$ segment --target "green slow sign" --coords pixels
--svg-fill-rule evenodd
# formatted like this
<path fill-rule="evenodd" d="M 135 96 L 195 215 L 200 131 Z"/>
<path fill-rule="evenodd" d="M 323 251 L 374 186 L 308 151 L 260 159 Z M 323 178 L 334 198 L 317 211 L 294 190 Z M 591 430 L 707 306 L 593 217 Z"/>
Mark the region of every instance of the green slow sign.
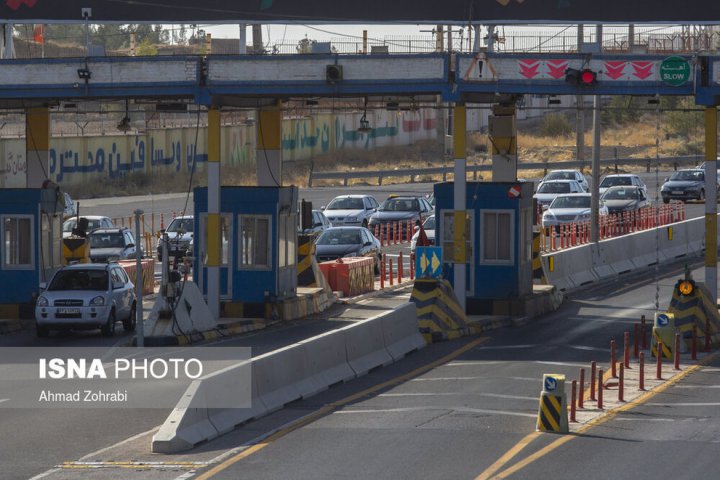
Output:
<path fill-rule="evenodd" d="M 680 86 L 686 83 L 690 78 L 691 70 L 689 62 L 684 58 L 676 56 L 672 56 L 663 60 L 660 66 L 660 76 L 662 81 L 666 84 L 672 86 Z"/>

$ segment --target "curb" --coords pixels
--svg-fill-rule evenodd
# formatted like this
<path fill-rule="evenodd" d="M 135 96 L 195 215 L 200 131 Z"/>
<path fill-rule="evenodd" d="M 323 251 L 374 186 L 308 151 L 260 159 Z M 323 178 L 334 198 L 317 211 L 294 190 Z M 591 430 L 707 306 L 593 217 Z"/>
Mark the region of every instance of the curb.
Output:
<path fill-rule="evenodd" d="M 404 280 L 401 284 L 397 284 L 391 287 L 386 287 L 383 289 L 374 290 L 370 292 L 353 297 L 345 298 L 337 298 L 335 304 L 342 304 L 349 305 L 354 304 L 362 300 L 376 297 L 384 293 L 393 292 L 409 286 L 413 286 L 414 280 Z"/>
<path fill-rule="evenodd" d="M 22 330 L 23 328 L 22 322 L 19 320 L 0 320 L 0 335 L 12 333 Z"/>
<path fill-rule="evenodd" d="M 145 337 L 144 342 L 145 346 L 183 346 L 195 343 L 214 340 L 225 337 L 229 337 L 264 329 L 278 322 L 261 319 L 242 320 L 242 324 L 230 325 L 219 324 L 216 329 L 202 332 L 196 332 L 171 336 L 151 336 Z M 132 342 L 133 346 L 137 345 L 137 337 L 133 337 Z"/>

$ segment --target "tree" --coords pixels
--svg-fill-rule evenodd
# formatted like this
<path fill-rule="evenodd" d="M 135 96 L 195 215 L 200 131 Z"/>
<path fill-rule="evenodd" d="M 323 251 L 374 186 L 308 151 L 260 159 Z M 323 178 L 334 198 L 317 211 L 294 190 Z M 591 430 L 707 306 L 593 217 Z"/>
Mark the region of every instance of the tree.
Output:
<path fill-rule="evenodd" d="M 298 42 L 296 49 L 299 54 L 308 54 L 312 53 L 313 45 L 317 42 L 314 40 L 308 39 L 306 35 L 306 37 Z"/>
<path fill-rule="evenodd" d="M 156 46 L 152 44 L 149 38 L 145 37 L 140 43 L 137 48 L 137 56 L 154 56 L 158 55 L 158 50 Z"/>

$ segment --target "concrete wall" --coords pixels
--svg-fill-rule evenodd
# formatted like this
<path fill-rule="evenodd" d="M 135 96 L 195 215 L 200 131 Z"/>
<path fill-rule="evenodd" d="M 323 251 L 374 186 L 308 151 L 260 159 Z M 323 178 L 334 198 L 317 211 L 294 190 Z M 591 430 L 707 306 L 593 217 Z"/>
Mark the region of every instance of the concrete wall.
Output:
<path fill-rule="evenodd" d="M 190 172 L 195 163 L 198 171 L 203 171 L 207 159 L 206 128 L 176 128 L 161 130 L 153 130 L 141 135 L 109 135 L 90 137 L 52 137 L 50 144 L 50 159 L 47 168 L 48 176 L 59 185 L 77 185 L 104 179 L 112 179 L 131 173 L 158 173 L 173 174 Z M 371 131 L 358 133 L 362 113 L 333 113 L 283 120 L 282 153 L 284 160 L 301 160 L 342 149 L 361 149 L 370 150 L 380 147 L 410 145 L 420 140 L 434 139 L 436 135 L 436 112 L 432 109 L 405 112 L 369 111 L 367 115 Z M 255 154 L 256 138 L 254 126 L 224 126 L 222 130 L 221 160 L 223 166 L 255 168 Z M 36 160 L 27 158 L 24 139 L 0 139 L 0 189 L 25 186 L 27 162 Z"/>

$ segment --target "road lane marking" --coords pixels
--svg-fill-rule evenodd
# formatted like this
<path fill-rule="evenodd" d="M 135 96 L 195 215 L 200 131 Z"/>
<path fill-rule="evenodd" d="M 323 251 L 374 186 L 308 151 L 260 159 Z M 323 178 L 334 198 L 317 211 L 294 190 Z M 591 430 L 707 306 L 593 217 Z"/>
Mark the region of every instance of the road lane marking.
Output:
<path fill-rule="evenodd" d="M 137 439 L 155 432 L 161 427 L 157 426 L 149 430 L 135 435 L 125 439 L 110 446 L 97 450 L 82 457 L 77 462 L 82 462 L 89 461 L 92 457 L 96 457 L 112 449 L 114 449 L 125 444 L 133 441 Z"/>
<path fill-rule="evenodd" d="M 592 420 L 575 431 L 553 442 L 510 467 L 494 476 L 493 479 L 504 479 L 524 468 L 530 464 L 555 450 L 564 444 L 575 438 L 580 438 L 582 434 L 595 427 L 603 424 L 617 417 L 619 413 L 627 411 L 641 405 L 645 405 L 648 400 L 663 392 L 692 373 L 696 373 L 703 368 L 703 366 L 719 356 L 720 352 L 717 352 L 702 359 L 699 364 L 690 367 L 654 389 L 627 403 L 615 409 L 608 411 L 603 415 Z"/>
<path fill-rule="evenodd" d="M 684 385 L 680 386 L 676 386 L 676 388 L 681 389 L 720 389 L 720 385 Z"/>
<path fill-rule="evenodd" d="M 653 406 L 669 407 L 684 406 L 690 407 L 695 406 L 720 406 L 720 402 L 699 402 L 695 403 L 690 402 L 686 403 L 648 403 L 644 405 Z"/>
<path fill-rule="evenodd" d="M 11 400 L 7 398 L 5 399 L 0 399 L 0 403 L 2 403 L 6 401 L 7 401 Z"/>
<path fill-rule="evenodd" d="M 443 377 L 423 378 L 419 378 L 411 380 L 411 382 L 441 381 L 454 381 L 477 380 L 484 380 L 496 378 L 498 379 L 509 380 L 528 381 L 537 382 L 539 378 L 533 377 L 534 378 L 526 377 L 499 377 L 477 376 L 469 376 L 467 377 Z"/>
<path fill-rule="evenodd" d="M 538 401 L 538 397 L 533 397 L 510 395 L 502 394 L 482 393 L 468 392 L 470 393 L 454 392 L 442 392 L 436 393 L 429 392 L 425 393 L 387 393 L 378 395 L 378 397 L 413 397 L 436 396 L 477 396 L 506 399 L 527 400 Z"/>
<path fill-rule="evenodd" d="M 619 417 L 615 420 L 619 421 L 632 422 L 675 422 L 675 419 L 667 418 L 635 418 Z"/>
<path fill-rule="evenodd" d="M 32 477 L 28 480 L 39 480 L 43 478 L 47 477 L 53 474 L 61 471 L 62 470 L 58 468 L 54 468 Z"/>
<path fill-rule="evenodd" d="M 453 352 L 441 358 L 407 373 L 381 383 L 360 392 L 344 398 L 339 401 L 324 406 L 313 413 L 292 423 L 285 428 L 274 433 L 265 440 L 247 448 L 198 476 L 196 480 L 207 480 L 222 472 L 239 461 L 261 450 L 281 438 L 304 426 L 309 424 L 347 404 L 354 402 L 383 389 L 400 384 L 449 362 L 459 356 L 489 340 L 489 337 L 482 337 L 471 341 Z"/>
<path fill-rule="evenodd" d="M 179 469 L 190 470 L 194 470 L 206 467 L 210 464 L 206 462 L 164 462 L 142 461 L 105 461 L 101 462 L 65 462 L 57 467 L 63 470 L 82 470 L 105 469 L 138 469 L 147 470 L 149 469 L 162 470 L 170 469 L 175 470 Z"/>
<path fill-rule="evenodd" d="M 344 409 L 333 412 L 333 415 L 341 414 L 392 413 L 418 412 L 425 411 L 446 411 L 450 413 L 456 412 L 467 413 L 478 413 L 492 415 L 519 416 L 521 417 L 536 418 L 537 413 L 525 413 L 514 411 L 507 411 L 487 409 L 479 409 L 467 407 L 430 406 L 429 406 L 425 407 L 407 407 L 384 409 L 358 409 L 354 408 L 350 410 Z"/>
<path fill-rule="evenodd" d="M 499 469 L 506 464 L 542 433 L 536 431 L 527 435 L 516 444 L 487 469 L 476 478 L 476 480 L 487 480 Z"/>

